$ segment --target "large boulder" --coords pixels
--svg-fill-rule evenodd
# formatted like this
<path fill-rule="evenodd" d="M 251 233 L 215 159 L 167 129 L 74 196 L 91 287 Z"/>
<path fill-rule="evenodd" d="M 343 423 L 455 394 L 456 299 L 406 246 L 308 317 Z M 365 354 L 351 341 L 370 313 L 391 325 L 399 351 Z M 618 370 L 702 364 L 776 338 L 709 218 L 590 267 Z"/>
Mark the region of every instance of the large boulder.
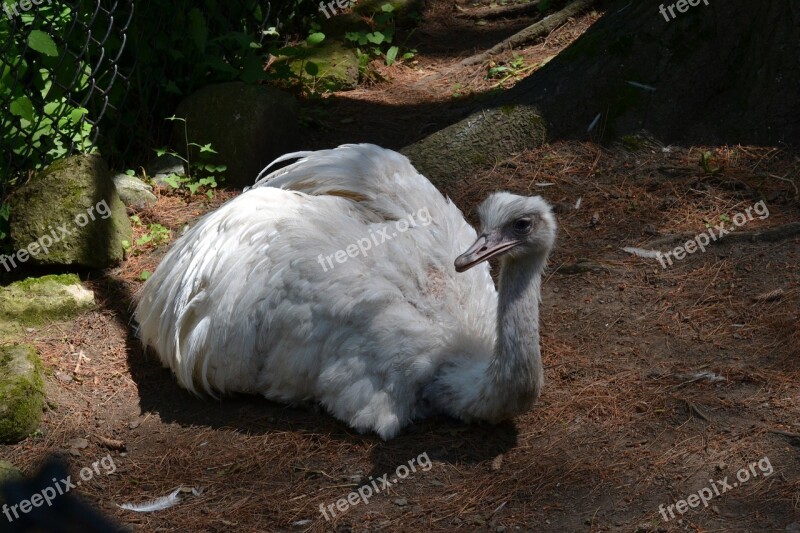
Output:
<path fill-rule="evenodd" d="M 44 399 L 44 385 L 42 365 L 38 355 L 33 347 L 26 345 L 11 345 L 0 347 L 0 443 L 15 443 L 24 439 L 40 426 Z"/>
<path fill-rule="evenodd" d="M 101 157 L 95 154 L 84 154 L 58 160 L 34 176 L 29 182 L 18 189 L 11 197 L 11 236 L 16 253 L 0 258 L 6 270 L 28 263 L 42 265 L 73 265 L 94 268 L 104 268 L 118 263 L 123 257 L 125 241 L 130 242 L 132 237 L 131 223 L 116 190 L 107 166 Z"/>
<path fill-rule="evenodd" d="M 302 142 L 298 118 L 298 107 L 294 97 L 275 88 L 264 86 L 249 85 L 239 82 L 231 82 L 208 86 L 191 95 L 179 105 L 176 115 L 186 120 L 185 124 L 180 121 L 175 121 L 174 145 L 184 151 L 187 142 L 202 145 L 210 144 L 217 153 L 210 156 L 208 162 L 213 165 L 226 165 L 228 169 L 224 173 L 225 185 L 240 187 L 252 185 L 259 172 L 275 158 L 287 152 L 298 150 Z M 201 160 L 197 146 L 192 146 L 188 159 L 195 161 Z"/>

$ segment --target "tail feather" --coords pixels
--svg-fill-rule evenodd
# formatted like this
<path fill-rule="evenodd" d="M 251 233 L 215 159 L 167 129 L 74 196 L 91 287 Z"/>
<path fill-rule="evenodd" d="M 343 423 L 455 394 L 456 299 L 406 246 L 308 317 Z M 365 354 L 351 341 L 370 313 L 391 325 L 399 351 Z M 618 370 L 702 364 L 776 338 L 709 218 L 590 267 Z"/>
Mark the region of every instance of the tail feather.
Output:
<path fill-rule="evenodd" d="M 350 200 L 371 211 L 382 220 L 398 220 L 425 208 L 434 211 L 440 209 L 449 210 L 447 201 L 427 179 L 416 171 L 407 158 L 395 152 L 370 144 L 346 144 L 334 149 L 311 152 L 305 151 L 286 154 L 277 159 L 262 171 L 253 187 L 273 187 L 294 190 L 315 196 L 324 195 L 339 196 Z M 274 165 L 293 159 L 300 159 L 286 167 L 267 173 Z"/>

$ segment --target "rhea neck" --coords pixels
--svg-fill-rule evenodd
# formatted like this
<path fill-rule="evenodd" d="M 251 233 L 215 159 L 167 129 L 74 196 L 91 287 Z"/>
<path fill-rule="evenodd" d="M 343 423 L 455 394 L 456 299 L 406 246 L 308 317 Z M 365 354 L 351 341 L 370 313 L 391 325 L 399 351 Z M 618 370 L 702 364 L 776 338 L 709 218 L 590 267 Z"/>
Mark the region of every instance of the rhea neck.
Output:
<path fill-rule="evenodd" d="M 546 264 L 546 253 L 517 258 L 507 257 L 502 260 L 499 283 L 497 322 L 497 334 L 493 357 L 488 369 L 490 379 L 496 392 L 503 396 L 509 410 L 520 412 L 527 410 L 539 396 L 543 383 L 543 372 L 541 359 L 539 329 L 539 313 L 541 278 Z"/>
<path fill-rule="evenodd" d="M 546 259 L 546 252 L 538 256 L 518 258 L 505 257 L 502 261 L 499 288 L 497 320 L 497 333 L 492 355 L 488 363 L 482 358 L 468 359 L 466 364 L 445 365 L 424 394 L 430 398 L 440 411 L 467 421 L 478 420 L 498 422 L 529 410 L 539 396 L 543 383 L 543 375 L 539 343 L 539 290 Z"/>

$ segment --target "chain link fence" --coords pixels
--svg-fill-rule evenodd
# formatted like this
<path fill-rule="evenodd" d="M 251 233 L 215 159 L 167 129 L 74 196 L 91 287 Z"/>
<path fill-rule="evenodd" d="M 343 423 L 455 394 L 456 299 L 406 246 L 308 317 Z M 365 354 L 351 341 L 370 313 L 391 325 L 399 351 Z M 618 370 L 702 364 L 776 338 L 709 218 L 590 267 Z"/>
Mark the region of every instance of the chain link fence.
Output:
<path fill-rule="evenodd" d="M 11 178 L 27 170 L 34 170 L 71 153 L 91 150 L 97 141 L 102 120 L 119 115 L 130 85 L 130 72 L 119 71 L 118 63 L 125 50 L 134 7 L 133 2 L 65 1 L 39 0 L 36 5 L 30 0 L 1 0 L 0 27 L 0 139 L 2 146 L 0 165 L 0 198 L 5 197 Z"/>
<path fill-rule="evenodd" d="M 98 149 L 118 169 L 132 159 L 139 162 L 148 158 L 154 148 L 168 137 L 168 125 L 163 119 L 172 114 L 179 100 L 204 84 L 246 78 L 241 73 L 262 69 L 264 52 L 258 49 L 265 36 L 272 36 L 283 19 L 297 19 L 315 9 L 308 0 L 283 0 L 275 10 L 269 2 L 254 0 L 190 0 L 138 2 L 131 0 L 37 0 L 0 0 L 0 189 L 0 207 L 11 188 L 32 172 L 66 155 Z"/>

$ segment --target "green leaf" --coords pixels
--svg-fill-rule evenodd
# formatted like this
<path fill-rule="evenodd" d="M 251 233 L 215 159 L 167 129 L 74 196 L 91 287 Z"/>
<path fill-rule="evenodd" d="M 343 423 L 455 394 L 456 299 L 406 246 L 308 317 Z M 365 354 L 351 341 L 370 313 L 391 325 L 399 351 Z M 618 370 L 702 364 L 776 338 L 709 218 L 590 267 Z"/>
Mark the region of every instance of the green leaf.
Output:
<path fill-rule="evenodd" d="M 381 5 L 381 9 L 383 12 L 390 13 L 394 11 L 394 6 L 388 3 Z"/>
<path fill-rule="evenodd" d="M 309 35 L 307 39 L 307 44 L 311 46 L 316 45 L 322 42 L 325 38 L 325 34 L 320 32 L 316 32 Z"/>
<path fill-rule="evenodd" d="M 179 88 L 175 82 L 171 80 L 164 85 L 165 89 L 166 92 L 170 94 L 180 95 L 182 94 Z"/>
<path fill-rule="evenodd" d="M 170 174 L 170 175 L 162 179 L 162 181 L 174 189 L 178 189 L 180 186 L 180 177 L 174 174 Z"/>
<path fill-rule="evenodd" d="M 300 55 L 303 51 L 298 47 L 293 47 L 285 47 L 278 49 L 275 53 L 276 55 L 281 56 L 295 57 Z"/>
<path fill-rule="evenodd" d="M 387 66 L 391 66 L 394 62 L 399 51 L 399 47 L 397 46 L 394 46 L 390 47 L 386 54 L 386 62 Z"/>
<path fill-rule="evenodd" d="M 200 10 L 196 8 L 194 8 L 189 11 L 188 16 L 189 21 L 188 28 L 189 33 L 198 51 L 203 52 L 206 48 L 208 36 L 208 30 L 205 18 Z"/>
<path fill-rule="evenodd" d="M 317 64 L 312 62 L 308 62 L 305 66 L 305 71 L 311 76 L 317 76 L 319 72 L 319 68 Z"/>
<path fill-rule="evenodd" d="M 240 77 L 242 81 L 248 84 L 253 84 L 259 80 L 264 79 L 266 75 L 263 68 L 263 62 L 257 55 L 249 55 L 244 60 Z"/>
<path fill-rule="evenodd" d="M 35 111 L 32 103 L 29 98 L 25 96 L 21 96 L 13 101 L 10 106 L 10 112 L 15 115 L 24 118 L 30 122 L 34 122 L 34 115 Z"/>
<path fill-rule="evenodd" d="M 152 275 L 153 274 L 149 271 L 145 270 L 140 274 L 139 279 L 142 281 L 147 281 Z"/>
<path fill-rule="evenodd" d="M 44 55 L 51 57 L 58 57 L 58 50 L 56 44 L 48 34 L 40 30 L 34 30 L 30 32 L 28 39 L 28 46 L 32 49 Z"/>
<path fill-rule="evenodd" d="M 374 44 L 378 45 L 384 42 L 385 38 L 382 32 L 375 32 L 366 34 L 366 39 L 370 42 Z"/>
<path fill-rule="evenodd" d="M 368 42 L 367 38 L 367 34 L 364 32 L 348 32 L 344 35 L 346 39 L 353 42 L 357 42 L 360 45 L 364 45 Z"/>
<path fill-rule="evenodd" d="M 84 108 L 77 108 L 72 110 L 69 116 L 70 119 L 73 124 L 78 124 L 84 115 L 88 114 L 88 110 Z"/>

